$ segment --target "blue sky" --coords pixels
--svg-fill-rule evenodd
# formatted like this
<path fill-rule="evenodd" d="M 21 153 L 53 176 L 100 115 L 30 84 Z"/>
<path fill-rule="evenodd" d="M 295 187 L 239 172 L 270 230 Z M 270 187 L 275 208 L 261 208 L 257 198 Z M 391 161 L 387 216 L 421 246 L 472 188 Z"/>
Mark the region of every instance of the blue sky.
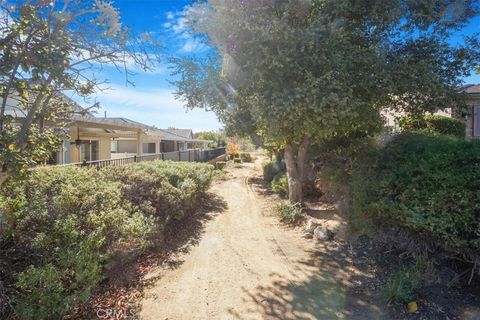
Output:
<path fill-rule="evenodd" d="M 116 0 L 113 5 L 120 10 L 122 24 L 132 29 L 137 33 L 149 32 L 160 38 L 165 49 L 162 58 L 163 62 L 154 72 L 146 73 L 135 69 L 136 74 L 129 79 L 135 83 L 135 87 L 125 85 L 125 76 L 114 69 L 108 67 L 103 69 L 98 77 L 108 79 L 110 90 L 99 93 L 93 100 L 86 102 L 76 99 L 81 105 L 88 106 L 95 100 L 99 102 L 101 107 L 98 111 L 97 116 L 103 116 L 106 110 L 108 117 L 125 117 L 147 124 L 163 128 L 171 127 L 184 128 L 190 128 L 195 131 L 216 130 L 222 127 L 214 113 L 198 109 L 187 111 L 181 102 L 174 99 L 173 93 L 176 89 L 168 82 L 171 80 L 170 71 L 165 63 L 169 55 L 195 54 L 206 49 L 203 45 L 185 32 L 183 11 L 185 7 L 194 1 L 174 0 Z"/>
<path fill-rule="evenodd" d="M 101 108 L 97 114 L 102 117 L 105 110 L 108 117 L 125 117 L 147 124 L 163 128 L 171 127 L 184 128 L 190 128 L 195 131 L 214 130 L 222 127 L 213 113 L 204 111 L 199 109 L 186 111 L 182 103 L 174 99 L 173 93 L 175 89 L 167 80 L 171 80 L 170 71 L 164 62 L 154 72 L 148 73 L 139 71 L 132 79 L 135 83 L 135 87 L 125 85 L 125 76 L 113 69 L 107 68 L 102 71 L 102 76 L 108 78 L 110 90 L 98 94 L 96 101 L 100 102 Z M 164 61 L 169 54 L 179 55 L 200 53 L 207 49 L 185 31 L 184 8 L 195 1 L 189 0 L 117 0 L 113 3 L 120 11 L 123 24 L 131 28 L 137 33 L 151 32 L 160 38 L 165 48 L 165 56 Z M 458 35 L 480 32 L 480 18 L 477 17 L 463 30 Z M 464 80 L 468 83 L 480 83 L 480 75 L 474 75 Z M 459 37 L 455 37 L 452 41 L 457 41 Z M 79 102 L 88 107 L 88 103 Z"/>

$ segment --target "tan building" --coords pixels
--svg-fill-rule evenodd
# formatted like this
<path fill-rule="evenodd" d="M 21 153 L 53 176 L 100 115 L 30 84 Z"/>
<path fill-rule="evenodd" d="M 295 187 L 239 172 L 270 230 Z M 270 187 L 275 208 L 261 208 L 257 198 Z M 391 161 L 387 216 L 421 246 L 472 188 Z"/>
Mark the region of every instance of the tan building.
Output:
<path fill-rule="evenodd" d="M 465 121 L 466 125 L 466 137 L 469 138 L 480 139 L 480 84 L 470 84 L 463 87 L 462 91 L 468 94 L 467 106 L 467 110 L 463 113 L 456 116 L 456 117 Z"/>
<path fill-rule="evenodd" d="M 480 139 L 480 84 L 469 84 L 462 87 L 460 91 L 468 94 L 467 101 L 467 109 L 462 112 L 454 112 L 450 109 L 442 110 L 438 110 L 435 114 L 447 117 L 453 117 L 465 122 L 466 126 L 466 138 Z M 404 113 L 386 110 L 388 111 L 381 112 L 385 121 L 385 125 L 394 131 L 398 131 L 400 130 L 398 122 L 401 117 L 404 116 Z"/>
<path fill-rule="evenodd" d="M 118 118 L 96 117 L 91 113 L 77 105 L 71 118 L 70 139 L 63 142 L 61 149 L 52 156 L 48 163 L 53 164 L 67 164 L 126 158 L 130 157 L 189 150 L 194 145 L 204 150 L 210 141 L 198 140 L 193 139 L 192 129 L 183 129 L 178 132 L 157 128 L 124 118 Z M 24 115 L 13 100 L 8 100 L 6 113 L 20 120 Z M 170 155 L 175 159 L 181 155 Z M 190 134 L 181 135 L 186 132 Z"/>

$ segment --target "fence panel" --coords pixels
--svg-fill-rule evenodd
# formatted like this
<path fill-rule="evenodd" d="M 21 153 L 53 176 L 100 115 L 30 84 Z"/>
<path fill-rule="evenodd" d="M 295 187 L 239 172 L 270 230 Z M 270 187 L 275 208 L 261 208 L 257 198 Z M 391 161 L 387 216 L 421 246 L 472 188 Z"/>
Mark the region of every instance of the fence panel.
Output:
<path fill-rule="evenodd" d="M 145 161 L 164 160 L 194 162 L 207 162 L 225 153 L 225 148 L 216 148 L 218 149 L 202 150 L 197 149 L 193 150 L 179 151 L 156 154 L 152 154 L 111 159 L 87 162 L 67 164 L 60 166 L 69 166 L 92 167 L 99 169 L 108 166 L 116 166 Z"/>

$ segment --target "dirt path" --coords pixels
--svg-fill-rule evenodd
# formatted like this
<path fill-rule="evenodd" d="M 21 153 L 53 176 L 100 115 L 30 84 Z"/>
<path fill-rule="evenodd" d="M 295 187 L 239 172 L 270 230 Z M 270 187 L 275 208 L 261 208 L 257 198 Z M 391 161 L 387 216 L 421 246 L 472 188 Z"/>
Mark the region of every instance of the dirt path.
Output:
<path fill-rule="evenodd" d="M 228 208 L 214 215 L 206 224 L 203 236 L 198 244 L 187 253 L 179 253 L 177 259 L 184 262 L 174 268 L 165 267 L 151 274 L 154 284 L 146 290 L 141 306 L 140 319 L 168 319 L 172 320 L 189 319 L 351 319 L 372 319 L 379 318 L 379 311 L 349 292 L 356 273 L 349 267 L 349 259 L 344 250 L 339 251 L 335 243 L 325 245 L 301 238 L 301 232 L 278 224 L 278 218 L 265 215 L 265 208 L 272 205 L 256 192 L 251 182 L 259 173 L 259 163 L 254 164 L 244 164 L 242 169 L 231 169 L 232 177 L 225 181 L 217 182 L 210 190 L 225 200 Z"/>

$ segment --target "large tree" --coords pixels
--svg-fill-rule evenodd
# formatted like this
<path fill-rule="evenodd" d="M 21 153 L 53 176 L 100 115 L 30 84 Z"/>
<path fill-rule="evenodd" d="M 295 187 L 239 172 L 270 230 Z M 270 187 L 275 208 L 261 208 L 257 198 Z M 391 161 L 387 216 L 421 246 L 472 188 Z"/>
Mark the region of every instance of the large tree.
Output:
<path fill-rule="evenodd" d="M 145 35 L 134 35 L 121 24 L 119 13 L 111 1 L 93 0 L 58 0 L 43 1 L 0 1 L 0 185 L 12 174 L 22 173 L 31 166 L 46 160 L 60 143 L 66 131 L 68 123 L 76 109 L 74 102 L 63 95 L 64 92 L 74 93 L 81 97 L 88 98 L 98 89 L 102 89 L 105 79 L 96 78 L 103 65 L 112 65 L 125 74 L 127 83 L 133 66 L 147 70 L 158 60 L 157 42 Z"/>
<path fill-rule="evenodd" d="M 478 3 L 474 1 L 428 0 L 410 1 L 352 0 L 269 0 L 257 1 L 211 0 L 195 4 L 187 11 L 191 30 L 207 41 L 213 49 L 202 57 L 177 58 L 172 60 L 176 66 L 175 74 L 179 76 L 177 96 L 186 102 L 188 107 L 201 107 L 214 110 L 227 125 L 243 130 L 254 130 L 269 140 L 284 146 L 289 188 L 289 198 L 293 201 L 302 201 L 302 185 L 307 151 L 311 145 L 327 138 L 358 132 L 372 133 L 382 125 L 380 111 L 386 107 L 409 112 L 423 112 L 460 105 L 463 97 L 456 92 L 461 77 L 467 75 L 478 62 L 477 44 L 475 39 L 467 39 L 454 46 L 448 41 L 452 32 L 457 31 L 478 13 Z"/>

